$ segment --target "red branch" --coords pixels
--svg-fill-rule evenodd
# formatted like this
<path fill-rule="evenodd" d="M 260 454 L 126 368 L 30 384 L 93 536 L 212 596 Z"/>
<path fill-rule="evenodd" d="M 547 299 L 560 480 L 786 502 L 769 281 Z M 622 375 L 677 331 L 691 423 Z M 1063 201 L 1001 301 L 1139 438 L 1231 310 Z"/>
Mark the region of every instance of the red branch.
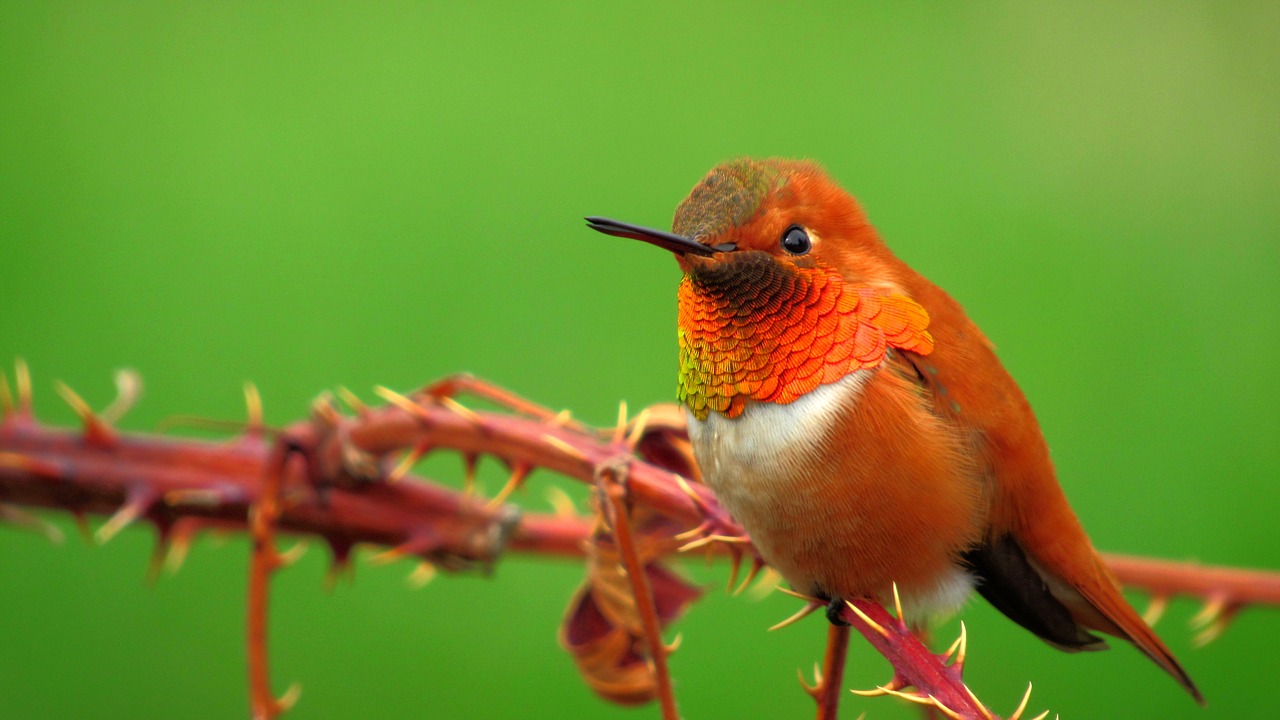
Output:
<path fill-rule="evenodd" d="M 625 464 L 628 502 L 679 522 L 686 547 L 707 545 L 735 557 L 761 562 L 739 526 L 721 509 L 709 489 L 697 483 L 680 421 L 658 421 L 660 410 L 607 433 L 598 433 L 499 390 L 480 388 L 487 398 L 510 406 L 516 414 L 475 412 L 454 401 L 458 380 L 447 381 L 411 398 L 384 391 L 391 405 L 373 410 L 358 404 L 356 416 L 343 416 L 327 402 L 318 403 L 310 419 L 277 432 L 273 444 L 254 432 L 228 443 L 117 433 L 69 392 L 65 393 L 86 424 L 80 433 L 44 427 L 31 418 L 29 388 L 21 372 L 16 405 L 6 391 L 0 401 L 0 511 L 12 505 L 61 509 L 77 515 L 112 515 L 97 535 L 103 540 L 136 519 L 147 520 L 159 529 L 161 541 L 179 552 L 195 530 L 208 526 L 251 529 L 256 544 L 250 605 L 253 697 L 256 704 L 275 703 L 266 674 L 266 581 L 280 558 L 271 547 L 273 531 L 324 537 L 341 564 L 357 542 L 389 547 L 391 556 L 413 556 L 449 571 L 493 563 L 506 550 L 579 557 L 592 532 L 592 519 L 582 516 L 521 514 L 516 508 L 443 487 L 401 471 L 433 448 L 460 452 L 470 465 L 481 453 L 496 456 L 513 468 L 509 486 L 516 489 L 532 468 L 542 467 L 589 484 L 599 481 L 601 469 Z M 894 666 L 894 679 L 880 691 L 943 707 L 957 717 L 991 717 L 959 679 L 960 658 L 951 665 L 932 653 L 901 623 L 877 604 L 859 600 L 845 616 Z M 1203 621 L 1218 632 L 1239 609 L 1249 605 L 1280 605 L 1280 575 L 1114 556 L 1107 558 L 1123 583 L 1152 592 L 1157 603 L 1171 595 L 1190 595 L 1207 600 Z M 678 547 L 665 524 L 664 536 L 646 539 L 665 554 Z M 656 663 L 663 655 L 660 632 L 646 627 Z M 828 658 L 828 679 L 837 682 L 834 661 Z M 250 528 L 251 507 L 264 508 Z M 8 508 L 0 517 L 15 517 L 16 508 Z M 395 466 L 399 454 L 408 453 L 407 461 Z"/>

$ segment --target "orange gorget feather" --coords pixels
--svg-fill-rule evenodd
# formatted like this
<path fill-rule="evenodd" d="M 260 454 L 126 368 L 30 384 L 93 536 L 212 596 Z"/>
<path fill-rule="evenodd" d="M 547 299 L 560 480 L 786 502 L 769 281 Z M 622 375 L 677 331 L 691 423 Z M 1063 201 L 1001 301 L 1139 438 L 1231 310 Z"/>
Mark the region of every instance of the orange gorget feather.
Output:
<path fill-rule="evenodd" d="M 890 346 L 924 355 L 933 351 L 926 310 L 911 299 L 868 286 L 849 283 L 832 267 L 815 263 L 805 265 L 779 261 L 761 252 L 736 252 L 691 269 L 680 285 L 678 327 L 680 362 L 678 397 L 700 420 L 713 410 L 731 418 L 742 413 L 748 400 L 786 404 L 824 384 L 834 382 L 852 372 L 880 365 Z"/>

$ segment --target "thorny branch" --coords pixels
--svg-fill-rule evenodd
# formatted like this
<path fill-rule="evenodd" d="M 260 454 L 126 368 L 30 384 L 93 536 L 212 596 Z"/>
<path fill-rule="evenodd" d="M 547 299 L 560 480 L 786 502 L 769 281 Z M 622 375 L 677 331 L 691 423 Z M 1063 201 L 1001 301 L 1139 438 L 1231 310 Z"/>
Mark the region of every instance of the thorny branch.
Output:
<path fill-rule="evenodd" d="M 336 569 L 344 566 L 357 542 L 389 548 L 380 558 L 415 557 L 422 577 L 438 569 L 454 571 L 494 563 L 505 550 L 563 556 L 597 555 L 597 569 L 566 619 L 565 640 L 592 688 L 613 701 L 631 703 L 659 697 L 669 718 L 676 712 L 663 660 L 673 648 L 661 644 L 661 629 L 699 595 L 657 563 L 661 556 L 701 547 L 734 559 L 733 585 L 744 557 L 753 563 L 745 585 L 763 565 L 741 528 L 720 508 L 710 490 L 699 484 L 681 414 L 666 406 L 650 407 L 628 422 L 624 407 L 617 428 L 600 432 L 485 383 L 460 375 L 407 397 L 379 387 L 388 404 L 374 409 L 339 390 L 353 412 L 344 415 L 327 396 L 315 402 L 309 418 L 280 430 L 263 429 L 255 392 L 247 392 L 251 416 L 244 433 L 230 443 L 118 433 L 112 426 L 138 395 L 136 376 L 118 376 L 119 399 L 98 415 L 66 386 L 58 389 L 84 422 L 80 432 L 46 427 L 33 418 L 29 374 L 19 363 L 14 391 L 0 373 L 0 518 L 57 536 L 56 530 L 22 508 L 60 509 L 82 520 L 88 515 L 110 516 L 95 535 L 101 543 L 139 519 L 156 526 L 160 540 L 156 559 L 177 566 L 195 534 L 209 528 L 248 530 L 254 540 L 249 615 L 250 678 L 255 717 L 272 718 L 296 696 L 296 686 L 280 701 L 271 694 L 266 655 L 266 591 L 269 577 L 285 560 L 273 545 L 275 532 L 321 537 L 331 547 Z M 842 616 L 890 661 L 895 673 L 888 683 L 864 694 L 890 694 L 930 706 L 951 718 L 994 718 L 960 679 L 967 645 L 964 632 L 944 655 L 933 655 L 902 621 L 872 601 L 849 602 Z M 1108 560 L 1121 583 L 1152 593 L 1149 620 L 1154 621 L 1171 595 L 1203 598 L 1201 642 L 1218 636 L 1243 607 L 1280 604 L 1280 574 L 1110 555 Z M 548 469 L 585 483 L 599 483 L 605 492 L 600 505 L 614 533 L 615 550 L 605 549 L 596 530 L 602 515 L 523 513 L 502 501 L 521 486 L 533 468 Z M 409 472 L 418 460 L 436 449 L 461 453 L 469 482 L 480 455 L 496 456 L 511 468 L 510 480 L 494 500 L 445 488 Z M 820 718 L 834 716 L 834 697 L 822 683 L 839 683 L 839 658 L 827 657 L 827 677 L 816 679 Z M 505 412 L 477 412 L 457 402 L 459 392 L 478 395 L 505 408 Z M 605 574 L 629 576 L 634 597 L 621 605 Z M 645 522 L 632 522 L 629 513 L 643 509 Z M 1011 718 L 1022 717 L 1026 697 Z"/>

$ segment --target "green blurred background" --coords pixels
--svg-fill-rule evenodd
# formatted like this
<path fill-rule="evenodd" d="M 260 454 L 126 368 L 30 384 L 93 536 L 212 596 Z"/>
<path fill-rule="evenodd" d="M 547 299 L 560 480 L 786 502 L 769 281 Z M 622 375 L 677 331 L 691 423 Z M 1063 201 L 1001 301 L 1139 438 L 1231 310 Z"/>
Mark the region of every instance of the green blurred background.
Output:
<path fill-rule="evenodd" d="M 241 382 L 257 381 L 273 424 L 298 419 L 317 392 L 342 384 L 367 396 L 375 383 L 408 390 L 451 372 L 469 370 L 596 423 L 610 423 L 620 399 L 636 407 L 673 397 L 675 264 L 659 252 L 585 231 L 580 217 L 597 213 L 661 227 L 684 194 L 713 163 L 741 154 L 815 157 L 857 195 L 896 251 L 967 304 L 1037 408 L 1068 494 L 1102 549 L 1280 569 L 1280 371 L 1280 82 L 1280 6 L 1275 3 L 920 4 L 636 5 L 3 2 L 0 6 L 0 358 L 26 357 L 35 372 L 39 415 L 53 423 L 74 421 L 49 388 L 64 379 L 100 408 L 111 398 L 111 370 L 132 366 L 146 377 L 147 397 L 123 426 L 146 431 L 171 414 L 241 418 Z M 410 565 L 358 566 L 356 583 L 323 592 L 326 551 L 318 547 L 275 582 L 272 636 L 276 685 L 302 682 L 305 694 L 291 718 L 657 717 L 657 709 L 616 710 L 588 692 L 554 639 L 562 610 L 582 573 L 576 564 L 513 556 L 491 577 L 444 577 L 417 593 L 403 584 Z M 247 715 L 242 646 L 246 543 L 201 541 L 180 573 L 149 588 L 143 580 L 152 534 L 137 528 L 96 549 L 72 535 L 63 547 L 0 527 L 0 718 L 235 718 Z M 977 601 L 968 608 L 971 685 L 1000 712 L 1009 713 L 1029 679 L 1036 685 L 1032 706 L 1072 717 L 1265 718 L 1279 666 L 1280 618 L 1273 610 L 1247 611 L 1222 640 L 1194 650 L 1185 624 L 1197 606 L 1176 602 L 1159 628 L 1211 701 L 1202 711 L 1129 646 L 1087 657 L 1058 654 Z M 822 656 L 820 620 L 776 634 L 764 628 L 793 611 L 794 600 L 729 598 L 721 590 L 726 568 L 689 568 L 712 592 L 679 627 L 685 642 L 671 664 L 688 718 L 810 716 L 794 673 Z M 866 688 L 889 677 L 884 661 L 857 645 L 847 684 Z M 845 716 L 917 717 L 894 700 L 849 699 Z M 449 456 L 427 463 L 432 474 L 457 483 L 457 462 Z M 547 510 L 541 473 L 521 502 Z M 490 491 L 502 477 L 494 463 L 485 468 Z"/>

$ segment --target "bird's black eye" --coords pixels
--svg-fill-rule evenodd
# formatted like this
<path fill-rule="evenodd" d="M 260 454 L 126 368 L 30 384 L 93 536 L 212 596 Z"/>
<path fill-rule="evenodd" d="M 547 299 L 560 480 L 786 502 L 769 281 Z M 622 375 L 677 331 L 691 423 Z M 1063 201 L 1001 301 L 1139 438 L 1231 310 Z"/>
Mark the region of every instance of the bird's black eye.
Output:
<path fill-rule="evenodd" d="M 791 225 L 783 234 L 781 242 L 782 247 L 789 253 L 796 255 L 802 255 L 808 253 L 811 248 L 811 241 L 808 234 L 803 227 L 796 225 Z"/>

